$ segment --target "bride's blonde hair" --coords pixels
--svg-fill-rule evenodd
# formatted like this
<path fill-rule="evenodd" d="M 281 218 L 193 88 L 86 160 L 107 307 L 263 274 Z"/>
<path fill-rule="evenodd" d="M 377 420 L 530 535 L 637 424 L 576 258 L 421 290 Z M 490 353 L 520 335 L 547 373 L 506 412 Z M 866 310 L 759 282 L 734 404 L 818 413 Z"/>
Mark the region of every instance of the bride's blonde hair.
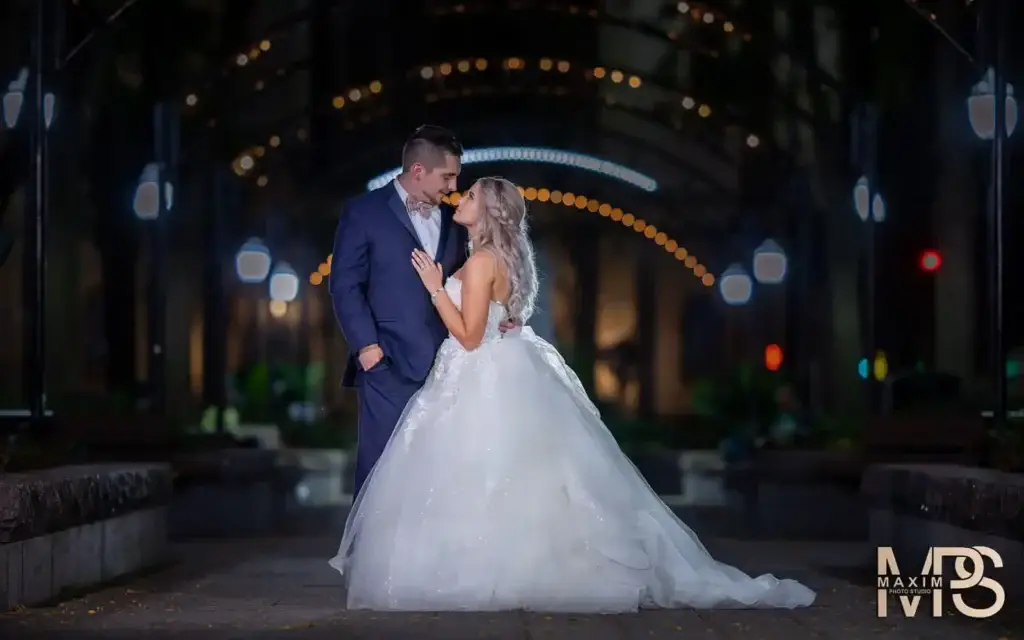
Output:
<path fill-rule="evenodd" d="M 476 244 L 470 250 L 486 250 L 494 254 L 505 265 L 509 280 L 509 299 L 507 305 L 509 316 L 522 323 L 526 322 L 533 313 L 538 289 L 538 281 L 533 248 L 529 238 L 526 202 L 518 187 L 508 180 L 498 177 L 485 177 L 477 181 L 483 209 L 478 223 Z"/>

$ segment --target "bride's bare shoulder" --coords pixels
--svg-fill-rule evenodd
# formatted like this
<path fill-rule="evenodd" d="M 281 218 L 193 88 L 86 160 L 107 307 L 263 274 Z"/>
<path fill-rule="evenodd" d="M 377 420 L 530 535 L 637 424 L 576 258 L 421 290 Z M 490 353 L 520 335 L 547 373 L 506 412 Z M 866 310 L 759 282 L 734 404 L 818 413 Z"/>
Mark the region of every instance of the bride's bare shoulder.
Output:
<path fill-rule="evenodd" d="M 498 262 L 496 256 L 489 251 L 483 250 L 473 253 L 467 260 L 461 270 L 467 274 L 471 273 L 476 276 L 481 277 L 494 277 L 496 273 Z"/>

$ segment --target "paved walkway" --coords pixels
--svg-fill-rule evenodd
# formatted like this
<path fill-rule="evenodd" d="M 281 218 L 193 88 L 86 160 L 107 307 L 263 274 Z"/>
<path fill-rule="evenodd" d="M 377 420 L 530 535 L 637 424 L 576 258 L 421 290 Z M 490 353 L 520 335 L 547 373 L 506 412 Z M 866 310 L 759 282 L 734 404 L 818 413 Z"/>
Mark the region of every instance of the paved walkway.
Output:
<path fill-rule="evenodd" d="M 222 639 L 321 638 L 336 640 L 472 639 L 561 640 L 592 640 L 672 637 L 714 640 L 756 636 L 760 640 L 888 638 L 991 640 L 1011 637 L 1010 614 L 984 623 L 957 618 L 878 619 L 875 615 L 874 590 L 845 581 L 833 567 L 854 564 L 867 550 L 860 545 L 721 540 L 707 541 L 717 556 L 752 572 L 770 571 L 799 579 L 820 591 L 820 601 L 810 609 L 795 611 L 654 611 L 622 616 L 554 616 L 523 613 L 483 614 L 391 614 L 344 611 L 338 575 L 325 564 L 337 545 L 336 539 L 294 537 L 269 540 L 190 543 L 176 547 L 183 562 L 165 570 L 55 606 L 0 615 L 0 638 L 166 638 L 205 637 Z"/>

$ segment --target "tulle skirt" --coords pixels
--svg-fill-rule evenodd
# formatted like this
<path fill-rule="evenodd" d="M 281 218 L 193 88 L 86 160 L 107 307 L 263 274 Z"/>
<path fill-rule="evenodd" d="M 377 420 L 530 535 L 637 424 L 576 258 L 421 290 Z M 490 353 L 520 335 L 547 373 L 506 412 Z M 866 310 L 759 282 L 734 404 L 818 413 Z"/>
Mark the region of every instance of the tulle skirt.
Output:
<path fill-rule="evenodd" d="M 601 613 L 631 612 L 641 608 L 793 608 L 811 605 L 816 595 L 802 584 L 768 575 L 753 577 L 713 559 L 695 535 L 656 495 L 620 449 L 572 371 L 556 350 L 526 328 L 519 335 L 491 341 L 468 353 L 450 338 L 442 347 L 429 380 L 409 404 L 389 444 L 352 508 L 337 556 L 330 562 L 345 578 L 349 608 L 418 611 L 489 611 L 519 609 L 554 612 Z"/>

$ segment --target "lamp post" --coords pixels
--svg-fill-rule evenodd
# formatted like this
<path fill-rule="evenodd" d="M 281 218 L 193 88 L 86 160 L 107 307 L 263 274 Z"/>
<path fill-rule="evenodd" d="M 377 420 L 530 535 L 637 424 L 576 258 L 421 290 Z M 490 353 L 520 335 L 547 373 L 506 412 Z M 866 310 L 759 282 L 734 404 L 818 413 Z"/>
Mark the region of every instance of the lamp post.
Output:
<path fill-rule="evenodd" d="M 33 45 L 33 68 L 22 68 L 15 79 L 9 83 L 2 99 L 2 125 L 10 129 L 17 129 L 26 103 L 30 106 L 29 135 L 33 184 L 26 192 L 27 196 L 24 211 L 26 238 L 23 260 L 23 312 L 26 316 L 23 364 L 24 392 L 31 422 L 38 423 L 48 416 L 46 380 L 46 282 L 47 220 L 49 212 L 49 133 L 55 118 L 56 96 L 48 90 L 56 60 L 55 40 L 50 37 L 51 11 L 57 11 L 51 3 L 41 0 L 36 3 Z M 13 240 L 0 233 L 0 264 L 13 247 Z M 14 417 L 20 417 L 21 412 L 14 412 Z"/>
<path fill-rule="evenodd" d="M 276 265 L 269 279 L 269 296 L 272 303 L 282 303 L 285 305 L 292 302 L 298 297 L 299 289 L 299 279 L 296 271 L 288 263 L 282 262 Z M 274 315 L 284 315 L 282 312 Z M 279 304 L 276 308 L 282 308 Z"/>
<path fill-rule="evenodd" d="M 164 213 L 169 212 L 173 204 L 173 185 L 166 181 L 166 169 L 158 163 L 152 162 L 146 165 L 141 172 L 136 188 L 133 200 L 133 211 L 138 219 L 148 222 L 158 221 Z M 161 182 L 163 182 L 163 194 L 161 194 Z"/>
<path fill-rule="evenodd" d="M 25 94 L 28 88 L 29 71 L 28 68 L 22 68 L 19 72 L 18 77 L 9 83 L 7 90 L 3 96 L 2 105 L 3 124 L 8 129 L 15 129 L 19 122 L 25 99 Z"/>
<path fill-rule="evenodd" d="M 1003 184 L 1005 143 L 1015 130 L 1018 118 L 1018 108 L 1012 86 L 1005 81 L 1003 74 L 1003 51 L 997 30 L 995 63 L 972 89 L 967 101 L 968 116 L 971 127 L 979 139 L 991 142 L 990 172 L 987 199 L 987 219 L 988 227 L 987 242 L 990 337 L 990 364 L 993 387 L 993 428 L 1000 431 L 1005 427 L 1007 414 L 1007 373 L 1005 364 L 1004 319 L 1004 234 L 1003 226 L 1004 194 Z M 1000 29 L 1001 15 L 992 16 L 993 28 Z M 1004 4 L 1000 1 L 996 10 L 1004 11 Z"/>
<path fill-rule="evenodd" d="M 166 271 L 166 218 L 174 203 L 174 188 L 166 175 L 167 171 L 162 164 L 154 162 L 146 165 L 142 171 L 133 197 L 133 209 L 136 216 L 150 227 L 151 253 L 148 293 L 148 338 L 149 348 L 148 363 L 151 410 L 158 415 L 165 409 L 165 361 L 167 276 Z"/>
<path fill-rule="evenodd" d="M 861 221 L 865 225 L 864 244 L 864 257 L 865 263 L 864 276 L 863 307 L 862 311 L 865 324 L 865 348 L 869 362 L 876 350 L 875 315 L 875 242 L 876 224 L 883 222 L 886 216 L 886 209 L 883 197 L 876 190 L 875 184 L 866 176 L 860 176 L 853 189 L 853 199 L 854 209 Z M 874 381 L 869 377 L 865 378 L 869 411 L 875 411 L 876 405 Z"/>
<path fill-rule="evenodd" d="M 206 211 L 206 237 L 205 274 L 203 281 L 203 400 L 214 407 L 212 416 L 216 433 L 223 433 L 228 419 L 227 356 L 226 348 L 228 327 L 227 297 L 225 275 L 224 209 L 226 205 L 226 178 L 224 169 L 215 169 L 209 173 L 208 207 Z"/>
<path fill-rule="evenodd" d="M 865 268 L 863 269 L 864 285 L 862 299 L 862 320 L 864 327 L 864 341 L 869 359 L 875 350 L 875 245 L 876 225 L 886 218 L 886 207 L 878 188 L 877 162 L 878 152 L 878 126 L 879 114 L 874 104 L 866 103 L 858 106 L 853 122 L 854 162 L 864 172 L 853 187 L 853 200 L 854 210 L 864 225 L 863 255 Z M 868 410 L 872 412 L 876 409 L 875 386 L 869 379 L 865 386 Z"/>
<path fill-rule="evenodd" d="M 753 253 L 753 265 L 754 277 L 758 283 L 766 285 L 777 285 L 784 282 L 788 271 L 788 257 L 780 245 L 771 239 L 766 239 Z"/>
<path fill-rule="evenodd" d="M 753 293 L 754 281 L 740 263 L 733 263 L 723 271 L 718 280 L 720 295 L 726 304 L 733 307 L 744 307 L 750 303 Z M 741 314 L 740 329 L 744 337 L 739 342 L 743 344 L 741 361 L 745 363 L 752 355 L 751 336 L 753 328 L 749 310 L 744 310 L 748 312 Z M 750 427 L 755 430 L 755 436 L 760 435 L 757 431 L 757 409 L 752 394 L 749 399 L 748 408 Z"/>
<path fill-rule="evenodd" d="M 272 255 L 266 244 L 260 238 L 252 237 L 245 242 L 236 255 L 235 264 L 236 273 L 243 284 L 266 284 L 272 277 Z M 256 306 L 257 362 L 265 362 L 267 346 L 267 314 L 271 311 L 260 294 L 255 301 Z M 287 302 L 278 302 L 275 306 L 283 305 L 287 308 Z"/>
<path fill-rule="evenodd" d="M 165 358 L 166 324 L 168 215 L 174 207 L 175 181 L 179 143 L 177 111 L 165 103 L 156 103 L 153 113 L 154 143 L 154 160 L 143 168 L 133 197 L 133 209 L 137 217 L 145 223 L 150 233 L 151 251 L 150 283 L 148 289 L 149 378 L 151 411 L 159 416 L 166 410 Z"/>
<path fill-rule="evenodd" d="M 995 110 L 996 104 L 995 92 L 996 84 L 994 68 L 990 66 L 978 83 L 973 86 L 967 101 L 969 122 L 974 132 L 979 139 L 993 141 L 997 133 L 995 124 L 996 120 Z M 1012 84 L 1004 83 L 1004 108 L 1005 138 L 1011 137 L 1016 129 L 1018 118 L 1018 107 Z"/>
<path fill-rule="evenodd" d="M 207 319 L 217 338 L 210 341 L 208 348 L 210 366 L 208 370 L 217 380 L 209 386 L 215 409 L 216 432 L 221 433 L 225 430 L 225 414 L 228 404 L 226 384 L 227 368 L 224 349 L 228 320 L 228 314 L 225 308 L 225 293 L 222 280 L 216 280 L 214 289 L 208 297 L 213 317 Z M 244 285 L 264 283 L 269 278 L 272 262 L 271 252 L 259 237 L 249 237 L 234 254 L 234 272 L 239 282 Z M 215 179 L 214 210 L 214 236 L 220 238 L 222 210 L 225 198 L 225 185 L 218 174 Z M 222 278 L 219 242 L 213 242 L 211 249 L 211 278 Z M 257 313 L 259 347 L 262 355 L 263 345 L 263 307 Z"/>
<path fill-rule="evenodd" d="M 739 263 L 733 263 L 719 276 L 719 291 L 724 301 L 731 306 L 742 306 L 748 304 L 752 297 L 753 287 L 753 281 L 747 273 Z"/>
<path fill-rule="evenodd" d="M 279 320 L 284 318 L 288 313 L 290 305 L 298 298 L 300 283 L 297 272 L 286 262 L 280 262 L 275 265 L 270 275 L 268 283 L 268 290 L 269 304 L 262 308 L 259 317 L 264 323 L 267 311 L 272 318 Z M 261 340 L 265 350 L 267 341 L 265 324 L 260 328 L 262 336 Z"/>
<path fill-rule="evenodd" d="M 271 253 L 261 239 L 252 236 L 243 244 L 235 256 L 235 270 L 239 280 L 245 284 L 261 284 L 269 277 L 272 262 Z"/>
<path fill-rule="evenodd" d="M 740 263 L 732 263 L 718 277 L 718 289 L 722 299 L 729 307 L 744 307 L 751 301 L 753 292 L 753 280 Z M 743 334 L 742 338 L 734 339 L 730 337 L 729 344 L 741 344 L 739 348 L 742 361 L 750 355 L 749 351 L 750 347 L 747 326 L 749 321 L 748 314 L 741 313 L 738 322 L 733 312 L 727 325 L 730 336 L 737 331 Z M 735 359 L 735 352 L 730 349 L 729 360 Z"/>
<path fill-rule="evenodd" d="M 753 276 L 758 285 L 764 286 L 769 289 L 778 287 L 784 283 L 788 277 L 789 259 L 784 249 L 773 239 L 767 238 L 753 251 L 752 266 Z M 763 326 L 762 340 L 772 344 L 779 343 L 779 348 L 791 349 L 793 345 L 787 338 L 786 324 L 789 320 L 786 316 L 787 291 L 780 291 L 780 295 L 771 295 L 770 290 L 767 296 L 762 296 L 757 304 L 763 308 L 758 325 Z M 751 333 L 756 328 L 751 325 Z M 781 367 L 781 361 L 777 364 Z"/>
<path fill-rule="evenodd" d="M 8 129 L 17 129 L 20 120 L 29 87 L 30 75 L 28 68 L 22 68 L 16 79 L 10 82 L 2 100 L 2 114 L 3 126 Z M 37 96 L 33 103 L 42 105 L 40 111 L 42 115 L 44 128 L 48 130 L 51 126 L 55 117 L 56 97 L 52 92 L 43 92 L 41 96 Z"/>
<path fill-rule="evenodd" d="M 10 82 L 0 101 L 0 124 L 4 129 L 15 129 L 18 124 L 23 107 L 28 80 L 29 72 L 27 68 L 22 68 L 16 79 Z M 10 234 L 0 231 L 0 266 L 3 266 L 13 249 L 14 239 Z"/>

